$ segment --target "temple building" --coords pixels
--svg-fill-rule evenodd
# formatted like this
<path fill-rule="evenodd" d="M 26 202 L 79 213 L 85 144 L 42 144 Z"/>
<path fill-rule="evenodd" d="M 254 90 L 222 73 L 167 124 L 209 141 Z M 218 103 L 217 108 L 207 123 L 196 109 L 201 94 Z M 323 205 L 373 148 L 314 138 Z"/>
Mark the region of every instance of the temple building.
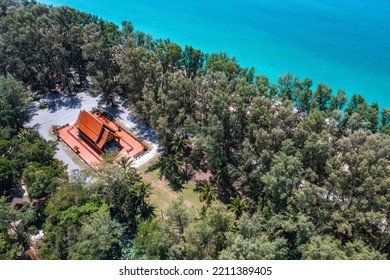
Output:
<path fill-rule="evenodd" d="M 124 129 L 114 120 L 107 114 L 95 108 L 92 112 L 82 109 L 79 114 L 74 124 L 67 124 L 53 129 L 59 139 L 66 143 L 69 148 L 74 152 L 86 163 L 93 169 L 98 170 L 103 154 L 109 152 L 114 154 L 117 159 L 126 159 L 137 158 L 141 156 L 147 151 L 147 147 L 139 140 Z"/>
<path fill-rule="evenodd" d="M 112 141 L 115 141 L 119 143 L 121 137 L 117 134 L 118 128 L 108 123 L 104 124 L 99 118 L 99 113 L 92 114 L 85 110 L 81 110 L 77 119 L 74 126 L 78 128 L 78 132 L 80 137 L 87 141 L 93 146 L 99 150 L 103 152 L 106 144 Z"/>

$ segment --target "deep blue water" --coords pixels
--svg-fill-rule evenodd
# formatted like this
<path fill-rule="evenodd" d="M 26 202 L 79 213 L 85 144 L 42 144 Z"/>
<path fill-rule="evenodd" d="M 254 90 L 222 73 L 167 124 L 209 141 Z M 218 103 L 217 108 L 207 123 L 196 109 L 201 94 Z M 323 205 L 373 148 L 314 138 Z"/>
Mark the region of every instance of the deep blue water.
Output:
<path fill-rule="evenodd" d="M 324 82 L 333 88 L 335 93 L 339 88 L 345 89 L 349 96 L 355 93 L 360 93 L 370 102 L 377 101 L 381 107 L 390 107 L 390 0 L 281 0 L 277 1 L 267 0 L 164 0 L 132 0 L 120 1 L 98 0 L 38 0 L 43 3 L 56 5 L 67 5 L 96 15 L 119 24 L 124 19 L 132 22 L 137 30 L 152 34 L 156 38 L 169 38 L 183 46 L 188 44 L 207 52 L 216 52 L 223 51 L 236 58 L 243 67 L 255 66 L 257 74 L 265 74 L 274 83 L 282 73 L 290 72 L 302 78 L 311 77 L 315 83 Z"/>

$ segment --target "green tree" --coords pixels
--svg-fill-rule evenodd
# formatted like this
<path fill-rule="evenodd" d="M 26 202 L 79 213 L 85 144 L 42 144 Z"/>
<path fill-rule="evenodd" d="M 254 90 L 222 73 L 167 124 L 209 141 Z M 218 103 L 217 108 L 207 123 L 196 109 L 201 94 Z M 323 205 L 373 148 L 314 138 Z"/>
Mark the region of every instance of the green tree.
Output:
<path fill-rule="evenodd" d="M 61 169 L 50 166 L 42 166 L 39 164 L 33 163 L 23 170 L 23 179 L 27 186 L 28 191 L 31 198 L 40 198 L 45 197 L 49 195 L 55 191 L 57 187 L 66 182 L 67 177 L 65 174 L 65 170 L 63 166 Z"/>
<path fill-rule="evenodd" d="M 227 210 L 227 207 L 220 202 L 216 202 L 210 206 L 204 218 L 189 225 L 184 232 L 185 241 L 185 254 L 187 259 L 216 259 L 221 251 L 226 247 L 227 243 L 226 234 L 233 228 L 234 214 Z"/>
<path fill-rule="evenodd" d="M 246 199 L 245 198 L 233 197 L 235 198 L 231 198 L 231 202 L 229 206 L 228 205 L 229 210 L 230 210 L 235 214 L 236 218 L 237 219 L 238 219 L 244 214 L 248 207 L 248 204 Z"/>
<path fill-rule="evenodd" d="M 332 94 L 331 96 L 332 90 L 332 89 L 325 84 L 321 83 L 319 83 L 315 92 L 314 91 L 312 106 L 313 108 L 317 108 L 320 111 L 325 111 L 329 108 L 329 104 L 331 100 Z"/>
<path fill-rule="evenodd" d="M 297 107 L 299 111 L 305 113 L 307 116 L 310 112 L 310 111 L 312 103 L 313 93 L 311 89 L 312 84 L 312 80 L 310 78 L 306 78 L 299 86 L 299 91 L 297 101 Z"/>
<path fill-rule="evenodd" d="M 342 246 L 341 242 L 335 239 L 328 235 L 323 236 L 315 236 L 311 238 L 309 243 L 299 246 L 302 254 L 302 259 L 311 260 L 342 260 L 349 259 L 354 260 L 363 259 L 367 260 L 384 259 L 384 256 L 374 250 L 371 249 L 365 245 L 360 241 L 356 241 L 352 243 L 348 242 L 346 245 Z"/>
<path fill-rule="evenodd" d="M 362 122 L 367 119 L 367 115 L 368 105 L 363 96 L 359 94 L 353 94 L 347 107 L 345 111 L 350 115 L 353 115 L 351 114 L 356 113 L 358 117 L 359 115 L 360 122 Z"/>
<path fill-rule="evenodd" d="M 211 183 L 206 181 L 207 182 L 203 182 L 196 185 L 195 191 L 199 193 L 199 199 L 200 201 L 205 203 L 205 207 L 206 209 L 209 208 L 213 201 L 217 200 L 218 195 L 218 191 L 216 187 Z"/>
<path fill-rule="evenodd" d="M 164 73 L 168 71 L 173 71 L 177 70 L 181 68 L 182 55 L 182 51 L 181 47 L 177 44 L 169 42 L 171 41 L 169 40 L 159 40 L 158 46 L 157 47 L 155 51 L 156 51 L 157 55 L 161 62 L 162 68 L 162 70 Z"/>
<path fill-rule="evenodd" d="M 340 89 L 341 90 L 338 90 L 337 94 L 332 96 L 330 103 L 330 111 L 338 110 L 342 110 L 346 103 L 348 99 L 346 95 L 344 90 Z"/>
<path fill-rule="evenodd" d="M 190 46 L 186 46 L 184 50 L 182 55 L 183 57 L 183 62 L 186 72 L 186 76 L 192 79 L 197 75 L 198 71 L 202 69 L 203 67 L 204 62 L 205 58 L 203 53 L 199 50 L 197 50 Z"/>
<path fill-rule="evenodd" d="M 221 52 L 223 53 L 213 53 L 206 58 L 206 69 L 207 71 L 216 72 L 222 72 L 230 80 L 234 78 L 239 74 L 241 69 L 238 64 L 235 58 L 231 58 L 226 55 L 228 54 Z"/>
<path fill-rule="evenodd" d="M 329 225 L 333 230 L 333 232 L 342 242 L 351 241 L 356 237 L 382 253 L 386 251 L 390 243 L 388 236 L 384 233 L 383 223 L 387 223 L 386 210 L 390 206 L 387 202 L 386 182 L 389 175 L 388 162 L 386 158 L 389 154 L 388 147 L 390 141 L 387 135 L 379 134 L 369 135 L 363 131 L 359 131 L 337 141 L 336 146 L 336 152 L 338 156 L 328 162 L 327 166 L 329 177 L 324 183 L 330 192 L 326 195 L 336 201 L 341 206 L 337 212 L 333 213 L 332 219 L 329 221 Z"/>
<path fill-rule="evenodd" d="M 12 161 L 8 160 L 7 158 L 1 157 L 0 158 L 0 195 L 3 195 L 8 194 L 14 185 L 14 177 Z"/>
<path fill-rule="evenodd" d="M 302 124 L 302 128 L 307 132 L 312 132 L 318 134 L 325 128 L 326 122 L 325 116 L 324 112 L 322 112 L 316 109 L 313 109 L 310 113 L 308 117 L 304 120 Z"/>
<path fill-rule="evenodd" d="M 181 237 L 188 226 L 194 219 L 194 214 L 191 210 L 187 208 L 183 202 L 183 199 L 178 199 L 173 201 L 172 201 L 169 206 L 167 212 L 167 218 L 166 222 L 171 228 L 173 232 L 178 232 Z"/>
<path fill-rule="evenodd" d="M 287 73 L 279 77 L 278 78 L 278 83 L 277 81 L 279 92 L 279 96 L 283 99 L 294 101 L 295 97 L 294 96 L 294 89 L 293 78 L 291 73 Z"/>
<path fill-rule="evenodd" d="M 112 106 L 115 106 L 115 97 L 119 92 L 119 85 L 118 81 L 120 72 L 120 67 L 115 58 L 115 54 L 117 51 L 117 45 L 120 41 L 120 33 L 118 27 L 112 23 L 100 22 L 100 25 L 89 31 L 93 34 L 98 32 L 99 36 L 95 40 L 83 46 L 83 57 L 89 62 L 87 66 L 88 73 L 92 76 L 94 83 L 98 90 L 102 91 L 102 97 L 103 101 Z"/>
<path fill-rule="evenodd" d="M 373 102 L 370 106 L 368 110 L 368 124 L 369 122 L 368 129 L 369 129 L 374 133 L 378 130 L 378 126 L 380 121 L 378 115 L 379 111 L 378 104 L 375 102 Z"/>
<path fill-rule="evenodd" d="M 9 127 L 15 131 L 16 131 L 23 126 L 24 122 L 28 120 L 27 101 L 27 95 L 23 85 L 14 78 L 9 75 L 7 76 L 0 76 L 0 125 L 3 127 Z"/>
<path fill-rule="evenodd" d="M 381 124 L 380 131 L 389 135 L 390 135 L 390 108 L 383 108 L 381 112 Z"/>
<path fill-rule="evenodd" d="M 330 236 L 315 236 L 311 238 L 309 243 L 300 246 L 300 250 L 302 255 L 302 259 L 311 260 L 339 260 L 346 259 L 345 253 L 341 249 L 341 242 L 335 239 Z"/>
<path fill-rule="evenodd" d="M 383 108 L 381 114 L 382 118 L 381 116 L 381 125 L 383 126 L 390 125 L 390 108 Z"/>
<path fill-rule="evenodd" d="M 318 178 L 324 178 L 326 175 L 325 171 L 326 163 L 329 157 L 333 155 L 334 150 L 330 141 L 329 140 L 329 135 L 325 132 L 320 133 L 322 134 L 311 133 L 305 143 L 302 153 L 303 157 L 302 161 L 306 168 L 311 168 L 316 174 Z"/>
<path fill-rule="evenodd" d="M 150 193 L 150 185 L 143 182 L 138 172 L 133 168 L 126 169 L 121 167 L 115 167 L 109 164 L 103 166 L 100 170 L 98 179 L 90 187 L 90 192 L 96 194 L 100 199 L 105 199 L 111 210 L 114 215 L 118 215 L 123 220 L 129 223 L 129 226 L 135 228 L 138 222 L 148 218 L 153 214 L 152 207 L 149 203 L 148 200 Z"/>
<path fill-rule="evenodd" d="M 170 258 L 175 245 L 175 240 L 174 236 L 171 231 L 167 228 L 167 224 L 157 219 L 151 219 L 141 223 L 138 229 L 131 248 L 132 254 L 126 258 L 136 259 L 155 260 L 165 260 Z"/>
<path fill-rule="evenodd" d="M 272 210 L 276 211 L 280 211 L 286 209 L 287 205 L 287 201 L 292 194 L 294 189 L 298 188 L 301 183 L 302 185 L 302 172 L 301 174 L 302 163 L 299 156 L 287 155 L 284 152 L 279 155 L 275 155 L 270 171 L 264 175 L 261 179 L 264 185 L 264 193 L 266 202 Z"/>
<path fill-rule="evenodd" d="M 271 241 L 265 236 L 260 236 L 256 238 L 250 239 L 245 239 L 240 235 L 236 236 L 231 233 L 228 237 L 229 246 L 220 253 L 219 259 L 226 260 L 272 260 L 279 259 L 279 256 L 284 254 L 282 252 L 286 251 L 285 247 L 287 242 L 284 239 L 278 238 L 272 241 Z"/>
<path fill-rule="evenodd" d="M 99 260 L 110 259 L 110 254 L 114 247 L 118 245 L 122 232 L 121 225 L 117 222 L 112 220 L 107 205 L 103 205 L 99 210 L 93 213 L 89 217 L 85 217 L 81 222 L 81 227 L 77 236 L 77 240 L 69 250 L 69 259 L 80 259 Z"/>

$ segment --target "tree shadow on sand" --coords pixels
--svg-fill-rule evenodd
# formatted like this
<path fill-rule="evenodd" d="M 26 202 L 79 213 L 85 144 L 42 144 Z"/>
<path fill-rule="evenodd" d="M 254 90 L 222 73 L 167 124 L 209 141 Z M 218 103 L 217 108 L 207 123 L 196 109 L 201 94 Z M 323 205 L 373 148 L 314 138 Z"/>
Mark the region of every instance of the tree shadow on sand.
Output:
<path fill-rule="evenodd" d="M 51 113 L 55 113 L 57 111 L 61 109 L 74 109 L 81 108 L 82 106 L 82 100 L 79 96 L 75 95 L 72 95 L 66 96 L 56 93 L 51 93 L 44 99 L 47 104 L 49 108 L 49 112 Z"/>
<path fill-rule="evenodd" d="M 144 123 L 142 123 L 134 114 L 130 114 L 127 116 L 127 120 L 135 124 L 135 127 L 131 128 L 139 135 L 140 135 L 146 140 L 153 143 L 157 143 L 157 136 L 153 129 L 148 125 Z"/>

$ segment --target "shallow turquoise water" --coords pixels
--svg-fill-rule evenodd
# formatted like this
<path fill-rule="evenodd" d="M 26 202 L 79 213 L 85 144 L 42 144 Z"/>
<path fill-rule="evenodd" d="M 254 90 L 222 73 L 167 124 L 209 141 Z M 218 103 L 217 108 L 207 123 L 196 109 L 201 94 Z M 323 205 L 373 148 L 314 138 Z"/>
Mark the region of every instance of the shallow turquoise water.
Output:
<path fill-rule="evenodd" d="M 235 56 L 241 65 L 246 67 L 255 66 L 257 74 L 266 74 L 272 81 L 276 81 L 277 77 L 288 71 L 302 78 L 311 77 L 315 83 L 325 82 L 336 91 L 340 88 L 345 89 L 348 95 L 359 92 L 370 102 L 377 101 L 381 107 L 390 107 L 390 1 L 382 0 L 317 0 L 281 0 L 277 1 L 257 0 L 242 0 L 238 1 L 226 0 L 144 0 L 140 1 L 130 0 L 125 1 L 91 0 L 38 0 L 43 3 L 57 5 L 67 5 L 102 17 L 118 24 L 125 19 L 132 22 L 136 29 L 152 34 L 155 38 L 168 38 L 182 45 L 190 45 L 208 52 L 226 51 L 230 56 Z"/>

